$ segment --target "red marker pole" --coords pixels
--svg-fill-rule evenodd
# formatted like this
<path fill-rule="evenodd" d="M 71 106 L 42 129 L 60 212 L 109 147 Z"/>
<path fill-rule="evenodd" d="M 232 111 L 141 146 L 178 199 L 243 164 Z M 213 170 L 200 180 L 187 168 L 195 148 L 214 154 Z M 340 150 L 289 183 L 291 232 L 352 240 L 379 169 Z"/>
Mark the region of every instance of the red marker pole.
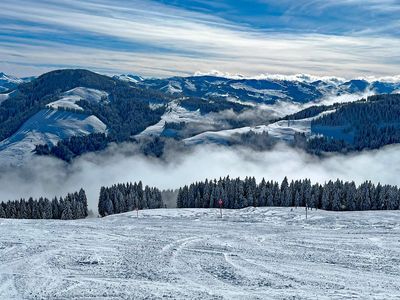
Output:
<path fill-rule="evenodd" d="M 218 203 L 219 203 L 220 209 L 220 216 L 222 219 L 222 210 L 223 202 L 221 198 Z"/>

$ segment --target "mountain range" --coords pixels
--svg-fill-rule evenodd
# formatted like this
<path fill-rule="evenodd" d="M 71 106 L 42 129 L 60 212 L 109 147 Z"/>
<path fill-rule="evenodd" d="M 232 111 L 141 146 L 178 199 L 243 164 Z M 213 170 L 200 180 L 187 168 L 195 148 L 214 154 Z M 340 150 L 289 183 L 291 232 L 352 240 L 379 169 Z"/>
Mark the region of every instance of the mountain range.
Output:
<path fill-rule="evenodd" d="M 81 154 L 104 149 L 109 143 L 132 142 L 141 144 L 161 138 L 179 142 L 186 146 L 213 143 L 226 145 L 243 144 L 272 145 L 271 140 L 292 142 L 303 134 L 307 140 L 315 135 L 341 140 L 344 131 L 353 133 L 358 124 L 343 123 L 339 134 L 332 134 L 332 130 L 317 130 L 316 121 L 340 110 L 354 101 L 376 94 L 397 94 L 400 90 L 400 82 L 395 80 L 380 80 L 320 78 L 301 76 L 290 79 L 278 76 L 266 78 L 223 77 L 210 75 L 164 78 L 146 78 L 136 75 L 118 75 L 111 77 L 80 69 L 55 70 L 35 78 L 17 78 L 0 72 L 0 164 L 24 164 L 35 153 L 53 155 L 68 161 Z M 388 99 L 382 98 L 375 102 L 374 111 L 387 110 L 386 101 L 398 101 L 396 97 Z M 378 143 L 378 147 L 397 141 L 394 137 L 385 142 Z M 365 109 L 365 103 L 357 102 L 357 108 Z M 380 128 L 385 119 L 375 119 Z M 391 122 L 392 127 L 397 128 L 397 122 Z M 151 144 L 154 149 L 160 145 Z M 342 104 L 335 106 L 335 101 Z M 321 150 L 327 150 L 332 148 L 326 147 Z M 347 138 L 348 143 L 353 142 Z"/>

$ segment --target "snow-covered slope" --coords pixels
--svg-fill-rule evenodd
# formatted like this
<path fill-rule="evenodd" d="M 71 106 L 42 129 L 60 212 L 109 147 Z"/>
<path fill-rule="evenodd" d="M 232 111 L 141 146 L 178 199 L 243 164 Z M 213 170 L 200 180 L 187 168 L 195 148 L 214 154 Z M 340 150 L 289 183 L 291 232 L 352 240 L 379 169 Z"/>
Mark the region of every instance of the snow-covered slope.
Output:
<path fill-rule="evenodd" d="M 10 93 L 6 93 L 0 94 L 0 104 L 9 98 L 9 97 L 12 92 Z"/>
<path fill-rule="evenodd" d="M 13 88 L 18 85 L 25 81 L 23 81 L 23 80 L 13 76 L 0 72 L 0 92 L 3 91 Z"/>
<path fill-rule="evenodd" d="M 251 131 L 257 133 L 268 132 L 269 136 L 276 138 L 283 141 L 291 141 L 296 133 L 305 133 L 308 137 L 311 133 L 311 121 L 314 119 L 333 112 L 335 111 L 333 110 L 322 113 L 314 117 L 297 120 L 289 120 L 291 121 L 283 120 L 271 124 L 252 127 L 246 127 L 217 131 L 208 131 L 183 140 L 188 145 L 193 145 L 207 143 L 225 144 L 230 141 L 234 134 L 243 134 Z"/>
<path fill-rule="evenodd" d="M 50 103 L 46 106 L 54 109 L 61 108 L 79 110 L 83 110 L 76 102 L 83 100 L 90 102 L 99 102 L 108 97 L 108 94 L 104 91 L 82 87 L 78 87 L 65 92 L 61 95 L 60 99 Z"/>
<path fill-rule="evenodd" d="M 124 74 L 120 75 L 116 75 L 112 77 L 114 78 L 123 81 L 127 82 L 136 83 L 140 82 L 144 80 L 144 78 L 138 75 L 132 74 Z"/>
<path fill-rule="evenodd" d="M 248 78 L 241 76 L 230 76 L 225 77 L 220 74 L 214 74 L 212 75 L 202 75 L 186 77 L 174 77 L 162 79 L 146 79 L 140 82 L 141 85 L 157 89 L 172 95 L 178 96 L 182 95 L 203 98 L 212 97 L 222 99 L 233 99 L 248 103 L 256 103 L 273 104 L 279 101 L 286 101 L 298 103 L 306 103 L 333 96 L 356 94 L 366 93 L 370 91 L 377 94 L 386 93 L 392 93 L 400 88 L 400 77 L 394 77 L 391 79 L 386 78 L 372 80 L 360 79 L 346 80 L 341 78 L 329 77 L 318 77 L 307 75 L 296 75 L 292 76 L 274 75 L 257 76 Z"/>
<path fill-rule="evenodd" d="M 45 220 L 0 220 L 0 299 L 347 299 L 400 299 L 400 228 L 399 211 L 342 212 L 310 211 L 306 221 L 304 208 L 248 208 L 241 210 L 224 210 L 224 219 L 219 219 L 219 209 L 166 209 L 139 211 L 139 219 L 135 212 L 112 216 L 101 219 L 97 218 L 75 221 Z"/>
<path fill-rule="evenodd" d="M 0 92 L 6 91 L 10 89 L 14 89 L 17 86 L 22 83 L 31 81 L 34 77 L 18 78 L 14 76 L 8 75 L 4 73 L 0 72 Z"/>
<path fill-rule="evenodd" d="M 200 111 L 190 111 L 186 109 L 179 105 L 178 101 L 173 101 L 168 104 L 166 111 L 161 118 L 161 120 L 156 124 L 148 127 L 144 131 L 137 135 L 137 137 L 150 136 L 159 136 L 162 132 L 166 123 L 178 123 L 182 122 L 191 123 L 197 123 L 201 126 L 214 123 L 213 119 L 205 115 L 201 115 Z"/>
<path fill-rule="evenodd" d="M 10 137 L 0 142 L 0 165 L 17 165 L 22 163 L 31 157 L 32 152 L 37 144 L 54 144 L 63 139 L 78 135 L 86 135 L 91 133 L 102 132 L 106 132 L 106 125 L 94 116 L 89 116 L 84 114 L 61 111 L 50 109 L 43 109 L 37 113 L 24 123 L 17 132 Z"/>

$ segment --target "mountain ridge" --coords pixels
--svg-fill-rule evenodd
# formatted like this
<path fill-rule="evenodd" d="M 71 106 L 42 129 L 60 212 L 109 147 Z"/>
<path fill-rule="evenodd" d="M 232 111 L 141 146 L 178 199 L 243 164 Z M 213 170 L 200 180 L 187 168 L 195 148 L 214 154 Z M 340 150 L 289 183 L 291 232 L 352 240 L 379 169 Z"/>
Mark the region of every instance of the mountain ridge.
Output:
<path fill-rule="evenodd" d="M 30 139 L 40 144 L 29 145 L 25 148 L 31 149 L 37 146 L 46 146 L 50 148 L 39 148 L 45 155 L 56 145 L 61 158 L 65 157 L 69 160 L 88 151 L 102 150 L 110 142 L 140 141 L 157 138 L 183 140 L 185 144 L 201 144 L 208 131 L 212 142 L 219 143 L 219 137 L 233 137 L 234 143 L 258 143 L 257 139 L 267 139 L 259 145 L 270 145 L 269 139 L 274 138 L 292 142 L 298 134 L 311 134 L 311 122 L 317 115 L 309 115 L 309 112 L 317 111 L 326 103 L 331 103 L 342 96 L 351 96 L 349 101 L 362 98 L 365 93 L 396 93 L 400 88 L 400 82 L 370 82 L 359 79 L 348 81 L 332 77 L 320 78 L 296 75 L 295 80 L 290 81 L 277 75 L 272 79 L 223 78 L 210 75 L 200 75 L 159 79 L 153 78 L 148 79 L 132 74 L 111 77 L 82 69 L 61 69 L 43 74 L 28 82 L 21 81 L 11 93 L 2 94 L 0 105 L 0 136 L 3 145 L 10 145 L 7 140 L 32 118 L 37 118 L 46 109 L 69 113 L 75 121 L 83 115 L 96 118 L 102 125 L 100 130 L 72 130 L 70 135 L 59 135 L 48 140 L 46 131 L 40 132 L 42 138 Z M 298 121 L 293 117 L 290 121 L 278 120 L 297 111 Z M 47 118 L 40 117 L 41 128 L 47 128 Z M 73 137 L 80 137 L 72 142 L 81 145 L 78 149 L 69 140 Z M 24 127 L 27 132 L 37 130 L 32 127 Z M 318 106 L 307 111 L 307 107 L 314 105 Z M 94 141 L 100 148 L 90 146 Z M 5 146 L 1 149 L 0 154 L 6 150 Z"/>

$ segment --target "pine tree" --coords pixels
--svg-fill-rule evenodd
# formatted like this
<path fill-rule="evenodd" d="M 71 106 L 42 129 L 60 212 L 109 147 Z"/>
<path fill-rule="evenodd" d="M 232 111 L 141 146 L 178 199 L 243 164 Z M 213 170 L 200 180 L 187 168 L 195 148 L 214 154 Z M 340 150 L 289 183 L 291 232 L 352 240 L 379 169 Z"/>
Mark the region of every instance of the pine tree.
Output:
<path fill-rule="evenodd" d="M 88 203 L 85 191 L 81 188 L 78 193 L 79 201 L 81 202 L 83 209 L 83 214 L 81 216 L 82 218 L 86 218 L 88 215 Z"/>
<path fill-rule="evenodd" d="M 321 209 L 327 210 L 329 206 L 329 190 L 327 188 L 323 188 L 321 198 Z"/>
<path fill-rule="evenodd" d="M 52 209 L 52 205 L 49 199 L 45 198 L 44 200 L 42 216 L 43 219 L 52 219 L 53 217 Z"/>
<path fill-rule="evenodd" d="M 72 212 L 71 205 L 70 201 L 67 201 L 61 215 L 61 219 L 64 220 L 72 220 L 73 218 L 73 214 Z"/>
<path fill-rule="evenodd" d="M 332 206 L 332 210 L 337 211 L 339 211 L 341 209 L 340 198 L 340 191 L 336 186 L 333 192 Z"/>
<path fill-rule="evenodd" d="M 287 177 L 285 177 L 281 184 L 280 193 L 280 201 L 279 206 L 283 206 L 285 207 L 289 206 L 289 186 Z"/>
<path fill-rule="evenodd" d="M 0 203 L 0 218 L 6 218 L 7 217 L 4 209 L 2 203 Z"/>

